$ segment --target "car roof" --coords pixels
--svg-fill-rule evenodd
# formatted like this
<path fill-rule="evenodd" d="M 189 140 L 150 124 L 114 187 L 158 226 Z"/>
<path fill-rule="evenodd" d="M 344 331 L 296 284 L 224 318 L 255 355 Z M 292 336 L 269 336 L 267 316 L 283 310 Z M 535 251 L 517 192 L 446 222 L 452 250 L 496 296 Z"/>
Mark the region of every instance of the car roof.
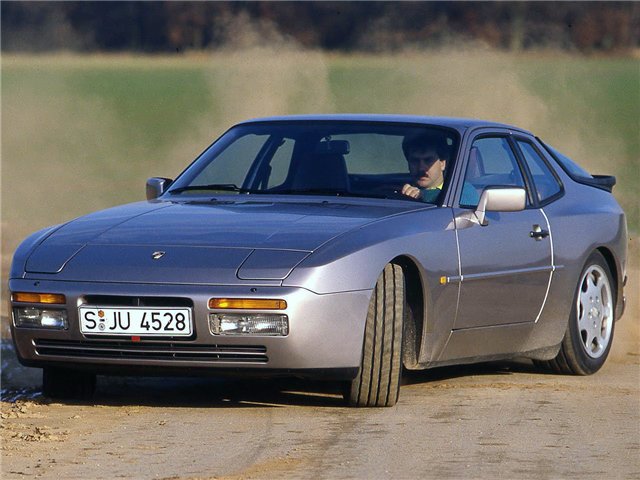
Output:
<path fill-rule="evenodd" d="M 517 130 L 531 135 L 531 133 L 521 128 L 506 124 L 478 119 L 455 117 L 379 114 L 312 114 L 308 115 L 291 115 L 256 118 L 241 122 L 238 124 L 245 124 L 269 122 L 282 122 L 335 121 L 375 122 L 420 124 L 447 127 L 462 131 L 472 128 L 487 127 L 493 127 Z"/>

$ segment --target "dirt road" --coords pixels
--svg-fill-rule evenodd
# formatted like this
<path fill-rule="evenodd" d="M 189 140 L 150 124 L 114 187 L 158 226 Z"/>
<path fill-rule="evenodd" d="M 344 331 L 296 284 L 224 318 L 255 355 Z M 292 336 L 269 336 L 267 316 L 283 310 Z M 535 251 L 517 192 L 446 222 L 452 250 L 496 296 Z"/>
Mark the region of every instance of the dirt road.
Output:
<path fill-rule="evenodd" d="M 125 478 L 148 479 L 356 478 L 640 478 L 640 355 L 637 338 L 637 318 L 626 317 L 618 332 L 611 359 L 599 373 L 590 377 L 569 377 L 540 373 L 526 361 L 432 370 L 406 378 L 397 407 L 386 409 L 352 409 L 343 407 L 339 396 L 327 385 L 290 381 L 266 382 L 199 379 L 147 379 L 99 377 L 97 395 L 91 403 L 49 403 L 39 395 L 39 371 L 17 366 L 11 348 L 3 348 L 2 457 L 2 478 L 101 479 Z"/>

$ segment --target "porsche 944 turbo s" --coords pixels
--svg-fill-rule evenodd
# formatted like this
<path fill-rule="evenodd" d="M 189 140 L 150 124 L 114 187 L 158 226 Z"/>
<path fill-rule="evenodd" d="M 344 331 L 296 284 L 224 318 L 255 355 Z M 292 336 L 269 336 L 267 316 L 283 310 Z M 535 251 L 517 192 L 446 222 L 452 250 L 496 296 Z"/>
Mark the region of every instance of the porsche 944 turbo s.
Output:
<path fill-rule="evenodd" d="M 342 382 L 347 403 L 357 406 L 391 406 L 397 402 L 402 371 L 525 356 L 558 373 L 584 375 L 594 373 L 604 364 L 612 344 L 615 325 L 625 306 L 626 219 L 611 192 L 616 178 L 591 174 L 526 130 L 507 125 L 471 119 L 370 115 L 321 115 L 256 119 L 232 126 L 174 180 L 156 177 L 147 180 L 145 201 L 100 211 L 32 234 L 16 250 L 10 274 L 12 336 L 22 364 L 43 369 L 43 394 L 54 397 L 79 397 L 93 394 L 97 374 L 235 374 L 313 377 Z"/>

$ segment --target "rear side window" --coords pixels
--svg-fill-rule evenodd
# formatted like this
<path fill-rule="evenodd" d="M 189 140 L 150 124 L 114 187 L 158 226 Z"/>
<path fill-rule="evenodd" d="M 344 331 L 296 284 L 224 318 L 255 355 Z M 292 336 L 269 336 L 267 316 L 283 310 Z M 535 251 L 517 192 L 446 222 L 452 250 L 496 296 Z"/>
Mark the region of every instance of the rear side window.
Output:
<path fill-rule="evenodd" d="M 542 203 L 557 195 L 562 191 L 562 187 L 559 181 L 546 162 L 535 148 L 530 142 L 522 140 L 517 140 L 517 143 L 524 157 L 526 163 L 533 178 L 538 201 Z"/>
<path fill-rule="evenodd" d="M 573 177 L 591 179 L 592 175 L 584 169 L 571 159 L 554 148 L 548 145 L 545 145 L 546 147 L 552 154 L 564 169 Z"/>
<path fill-rule="evenodd" d="M 540 143 L 560 166 L 574 181 L 610 192 L 611 192 L 616 183 L 616 179 L 615 176 L 607 175 L 592 175 L 577 164 L 572 160 L 552 147 L 546 144 L 536 137 Z"/>

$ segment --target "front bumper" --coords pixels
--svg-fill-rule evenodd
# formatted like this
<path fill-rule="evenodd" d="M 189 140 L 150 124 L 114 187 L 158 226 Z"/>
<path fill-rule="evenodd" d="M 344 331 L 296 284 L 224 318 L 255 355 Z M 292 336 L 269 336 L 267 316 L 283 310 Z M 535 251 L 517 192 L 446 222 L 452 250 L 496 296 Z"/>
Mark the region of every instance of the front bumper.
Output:
<path fill-rule="evenodd" d="M 141 374 L 214 374 L 291 375 L 329 377 L 354 377 L 361 362 L 364 327 L 371 290 L 319 295 L 301 288 L 264 286 L 213 286 L 189 285 L 93 283 L 11 279 L 10 291 L 61 293 L 65 295 L 69 330 L 56 330 L 15 327 L 12 321 L 11 330 L 18 357 L 24 365 L 36 367 L 55 366 L 93 370 L 99 373 Z M 138 342 L 126 337 L 89 337 L 82 334 L 79 327 L 78 308 L 94 296 L 111 297 L 180 298 L 193 304 L 194 335 L 187 339 L 142 337 Z M 232 297 L 279 298 L 287 301 L 287 309 L 281 312 L 289 317 L 289 334 L 284 337 L 262 336 L 220 336 L 211 334 L 208 325 L 209 310 L 207 301 L 212 297 Z"/>

